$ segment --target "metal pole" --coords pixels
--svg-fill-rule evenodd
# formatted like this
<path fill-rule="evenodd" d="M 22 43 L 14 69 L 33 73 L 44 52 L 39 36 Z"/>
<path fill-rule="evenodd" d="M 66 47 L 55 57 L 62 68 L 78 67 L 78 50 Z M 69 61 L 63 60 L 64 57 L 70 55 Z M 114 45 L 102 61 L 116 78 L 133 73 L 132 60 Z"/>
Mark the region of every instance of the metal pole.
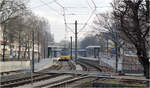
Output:
<path fill-rule="evenodd" d="M 33 29 L 32 36 L 32 72 L 34 72 L 34 31 Z"/>
<path fill-rule="evenodd" d="M 40 62 L 40 57 L 39 46 L 40 41 L 39 40 L 39 30 L 38 32 L 38 62 Z"/>
<path fill-rule="evenodd" d="M 75 21 L 75 62 L 77 59 L 77 21 Z"/>
<path fill-rule="evenodd" d="M 46 34 L 45 32 L 44 41 L 44 60 L 45 58 L 45 38 Z"/>
<path fill-rule="evenodd" d="M 48 41 L 49 43 L 48 38 L 48 34 L 47 32 L 47 36 L 46 45 L 46 58 L 48 58 Z"/>
<path fill-rule="evenodd" d="M 71 61 L 72 59 L 72 36 L 70 37 L 71 43 L 70 47 L 71 49 Z"/>

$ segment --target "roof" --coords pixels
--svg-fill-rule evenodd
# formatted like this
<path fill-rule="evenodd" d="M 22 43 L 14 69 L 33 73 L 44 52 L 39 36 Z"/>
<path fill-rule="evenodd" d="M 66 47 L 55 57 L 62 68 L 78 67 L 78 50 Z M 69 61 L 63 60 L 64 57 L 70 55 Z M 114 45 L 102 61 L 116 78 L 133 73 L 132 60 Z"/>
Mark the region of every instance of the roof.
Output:
<path fill-rule="evenodd" d="M 85 48 L 100 48 L 100 46 L 88 46 Z"/>
<path fill-rule="evenodd" d="M 63 46 L 55 45 L 50 45 L 47 47 L 52 47 L 52 48 L 56 47 L 59 48 L 63 48 Z"/>
<path fill-rule="evenodd" d="M 61 49 L 52 49 L 52 51 L 61 51 Z"/>

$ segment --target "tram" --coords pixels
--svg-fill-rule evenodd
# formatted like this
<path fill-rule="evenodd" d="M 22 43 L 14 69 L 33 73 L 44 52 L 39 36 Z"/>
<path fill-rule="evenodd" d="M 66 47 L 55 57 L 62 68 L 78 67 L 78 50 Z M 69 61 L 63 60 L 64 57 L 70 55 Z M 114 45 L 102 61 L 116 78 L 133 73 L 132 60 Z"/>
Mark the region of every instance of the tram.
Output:
<path fill-rule="evenodd" d="M 61 50 L 63 51 L 60 52 L 60 57 L 59 61 L 69 61 L 70 57 L 69 50 L 65 48 Z"/>

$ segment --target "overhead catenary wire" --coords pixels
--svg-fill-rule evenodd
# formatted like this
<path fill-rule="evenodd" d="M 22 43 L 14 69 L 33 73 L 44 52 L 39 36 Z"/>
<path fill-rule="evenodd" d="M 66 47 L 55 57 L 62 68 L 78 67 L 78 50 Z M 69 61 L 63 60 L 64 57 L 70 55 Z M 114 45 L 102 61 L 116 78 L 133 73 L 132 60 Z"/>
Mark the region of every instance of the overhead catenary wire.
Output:
<path fill-rule="evenodd" d="M 97 6 L 94 1 L 95 0 L 89 0 L 92 2 L 88 3 L 87 1 L 88 5 L 89 6 L 80 6 L 76 7 L 72 6 L 68 7 L 70 6 L 66 7 L 61 3 L 57 0 L 54 0 L 50 2 L 46 3 L 42 0 L 39 0 L 43 3 L 43 7 L 45 5 L 50 8 L 50 9 L 54 11 L 58 14 L 64 17 L 64 20 L 65 30 L 67 33 L 70 32 L 74 33 L 74 28 L 70 27 L 69 25 L 75 24 L 73 23 L 67 23 L 67 17 L 66 16 L 72 15 L 70 16 L 83 15 L 87 15 L 89 14 L 85 14 L 71 13 L 65 13 L 69 10 L 67 9 L 80 9 L 78 8 L 85 9 L 90 8 L 92 10 L 91 13 L 90 12 L 88 19 L 83 23 L 78 23 L 78 25 L 83 25 L 79 30 L 78 32 L 79 34 L 84 32 L 85 33 L 87 29 L 86 28 L 91 21 L 91 19 L 95 14 L 97 10 L 97 8 L 103 8 L 101 7 L 97 7 Z M 51 4 L 54 3 L 59 6 L 63 9 L 63 14 L 59 12 L 55 9 L 50 6 L 50 4 Z M 87 32 L 89 32 L 88 30 Z M 90 5 L 91 4 L 93 5 Z M 39 6 L 40 8 L 40 5 Z"/>
<path fill-rule="evenodd" d="M 91 18 L 95 13 L 97 9 L 97 7 L 94 1 L 92 0 L 91 0 L 94 6 L 94 9 L 91 14 L 87 21 L 87 24 Z M 85 25 L 84 25 L 79 32 L 79 33 L 83 31 L 82 30 L 87 26 Z M 91 7 L 89 4 L 89 3 L 87 4 Z M 84 34 L 85 34 L 85 33 L 84 32 Z"/>
<path fill-rule="evenodd" d="M 80 33 L 87 25 L 87 24 L 90 20 L 96 11 L 97 6 L 96 5 L 94 1 L 92 0 L 91 0 L 94 6 L 94 9 L 91 13 L 89 17 L 82 28 L 80 29 L 78 33 Z M 89 6 L 90 6 L 90 5 L 89 4 Z"/>
<path fill-rule="evenodd" d="M 56 4 L 60 6 L 63 10 L 64 21 L 66 33 L 68 30 L 67 30 L 68 28 L 71 32 L 75 33 L 74 32 L 71 27 L 68 26 L 67 23 L 65 10 L 65 7 L 59 3 L 60 2 L 55 1 Z"/>
<path fill-rule="evenodd" d="M 83 26 L 79 31 L 78 33 L 82 31 L 87 25 L 87 24 L 91 18 L 94 14 L 94 13 L 96 10 L 96 8 L 94 8 L 94 9 L 91 13 L 89 17 L 86 22 L 85 22 Z M 71 30 L 73 29 L 71 28 L 67 25 L 66 18 L 66 14 L 63 14 L 66 28 L 69 28 L 73 33 L 75 32 Z M 60 2 L 55 1 L 56 4 L 63 8 L 64 13 L 65 11 L 65 7 L 59 3 Z M 92 0 L 92 2 L 93 2 L 93 1 Z M 96 6 L 95 5 L 95 7 L 96 7 Z"/>
<path fill-rule="evenodd" d="M 39 5 L 31 8 L 29 9 L 35 9 L 46 5 L 43 3 Z M 53 4 L 51 3 L 56 3 L 54 2 L 59 0 L 52 0 L 52 1 L 45 3 L 48 5 Z"/>
<path fill-rule="evenodd" d="M 42 0 L 40 0 L 40 2 L 47 6 L 47 7 L 55 12 L 59 15 L 63 15 L 61 14 L 55 9 L 48 5 L 50 4 L 46 3 Z M 53 0 L 55 1 L 57 0 Z"/>
<path fill-rule="evenodd" d="M 65 9 L 65 7 L 58 2 L 56 1 L 54 2 L 62 8 Z"/>
<path fill-rule="evenodd" d="M 67 41 L 66 39 L 67 37 L 68 29 L 71 30 L 71 32 L 75 33 L 73 32 L 75 31 L 72 31 L 72 30 L 67 24 L 66 18 L 65 7 L 59 3 L 60 2 L 55 1 L 56 4 L 60 6 L 63 10 L 63 14 L 65 27 L 65 41 Z M 65 42 L 65 48 L 67 44 L 67 43 L 68 42 Z"/>
<path fill-rule="evenodd" d="M 82 37 L 87 35 L 94 32 L 92 31 L 94 30 L 86 30 L 88 29 L 85 30 L 80 32 L 79 36 L 78 37 L 78 38 L 82 38 Z M 91 27 L 91 25 L 87 25 L 90 27 Z M 88 32 L 88 33 L 87 34 L 87 32 Z"/>
<path fill-rule="evenodd" d="M 87 2 L 87 3 L 91 10 L 92 9 L 93 9 L 90 5 L 88 1 Z"/>
<path fill-rule="evenodd" d="M 79 31 L 78 33 L 80 33 L 87 25 L 90 20 L 94 14 L 94 13 L 96 10 L 95 8 L 91 13 L 89 17 L 86 22 L 85 22 L 83 26 Z"/>
<path fill-rule="evenodd" d="M 94 1 L 92 0 L 91 0 L 93 4 L 95 9 L 97 8 L 97 7 Z"/>

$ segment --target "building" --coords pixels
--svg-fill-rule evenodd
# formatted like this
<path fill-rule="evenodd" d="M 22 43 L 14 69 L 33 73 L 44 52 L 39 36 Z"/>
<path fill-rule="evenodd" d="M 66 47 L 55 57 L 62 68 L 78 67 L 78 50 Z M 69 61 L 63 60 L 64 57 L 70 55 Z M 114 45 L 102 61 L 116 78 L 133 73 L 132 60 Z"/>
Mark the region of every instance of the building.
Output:
<path fill-rule="evenodd" d="M 61 51 L 64 47 L 64 46 L 57 43 L 52 43 L 48 45 L 48 56 L 46 57 L 52 57 L 50 58 L 55 57 L 59 57 Z"/>
<path fill-rule="evenodd" d="M 5 42 L 3 40 L 3 36 L 2 32 L 3 33 L 0 25 L 0 60 L 2 57 L 3 53 L 4 43 L 6 44 L 5 49 L 5 58 L 10 58 L 11 59 L 12 58 L 13 59 L 18 57 L 19 47 L 19 46 L 18 42 L 14 41 L 14 43 Z M 31 52 L 32 52 L 32 48 L 30 46 L 30 51 L 28 54 L 28 49 L 26 49 L 24 45 L 23 47 L 22 45 L 20 53 L 20 58 L 23 58 L 25 54 L 26 51 L 26 59 L 28 59 Z M 35 44 L 34 49 L 34 57 L 37 58 L 38 58 L 38 46 L 39 45 Z"/>

